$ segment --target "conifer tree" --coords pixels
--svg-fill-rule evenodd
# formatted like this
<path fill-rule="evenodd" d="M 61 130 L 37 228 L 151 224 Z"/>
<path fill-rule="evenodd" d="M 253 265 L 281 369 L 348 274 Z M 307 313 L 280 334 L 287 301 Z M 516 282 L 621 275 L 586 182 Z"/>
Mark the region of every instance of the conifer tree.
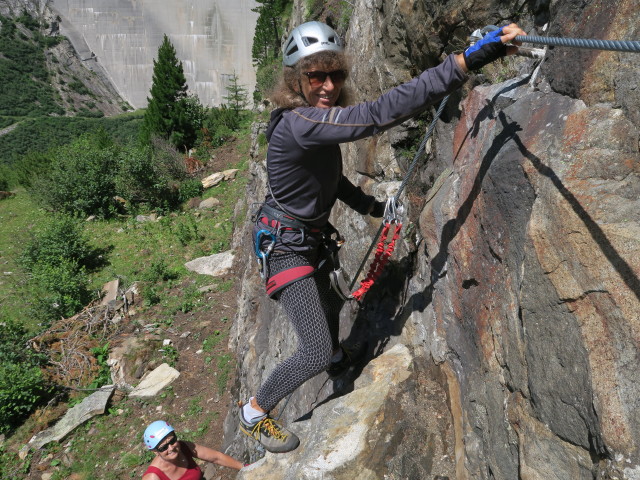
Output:
<path fill-rule="evenodd" d="M 258 103 L 262 98 L 263 94 L 274 87 L 281 69 L 279 60 L 283 25 L 283 17 L 287 16 L 285 12 L 293 4 L 292 0 L 256 0 L 258 6 L 251 10 L 259 14 L 256 25 L 252 48 L 252 57 L 254 66 L 257 67 L 256 76 L 256 88 L 253 94 L 254 103 Z"/>
<path fill-rule="evenodd" d="M 163 41 L 158 50 L 158 59 L 154 60 L 153 81 L 144 118 L 143 134 L 143 141 L 148 144 L 152 136 L 159 136 L 167 139 L 178 148 L 186 149 L 191 147 L 197 136 L 196 132 L 200 125 L 192 121 L 194 116 L 190 114 L 193 108 L 194 98 L 187 96 L 187 86 L 182 64 L 177 58 L 176 51 L 166 35 L 164 35 Z M 202 108 L 196 98 L 197 107 Z"/>
<path fill-rule="evenodd" d="M 234 111 L 238 115 L 248 106 L 248 92 L 246 88 L 238 83 L 238 77 L 235 72 L 229 76 L 229 83 L 226 88 L 228 94 L 222 98 L 227 102 L 227 107 Z"/>
<path fill-rule="evenodd" d="M 259 14 L 255 30 L 252 51 L 253 63 L 258 67 L 262 67 L 273 59 L 278 57 L 281 44 L 280 43 L 281 32 L 279 30 L 283 12 L 289 0 L 256 0 L 258 6 L 251 10 Z"/>

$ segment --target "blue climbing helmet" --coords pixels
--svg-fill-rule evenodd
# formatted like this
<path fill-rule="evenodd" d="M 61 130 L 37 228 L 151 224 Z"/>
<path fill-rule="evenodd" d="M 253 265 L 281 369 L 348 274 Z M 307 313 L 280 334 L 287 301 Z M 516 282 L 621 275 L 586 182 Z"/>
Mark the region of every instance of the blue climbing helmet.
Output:
<path fill-rule="evenodd" d="M 311 21 L 294 28 L 290 34 L 284 45 L 283 52 L 283 62 L 285 66 L 293 66 L 302 58 L 321 51 L 331 51 L 342 52 L 344 49 L 344 44 L 341 38 L 332 28 L 325 24 L 317 21 Z"/>
<path fill-rule="evenodd" d="M 143 437 L 145 445 L 151 450 L 155 448 L 168 434 L 174 432 L 174 428 L 165 421 L 161 420 L 157 420 L 150 424 L 146 429 Z"/>

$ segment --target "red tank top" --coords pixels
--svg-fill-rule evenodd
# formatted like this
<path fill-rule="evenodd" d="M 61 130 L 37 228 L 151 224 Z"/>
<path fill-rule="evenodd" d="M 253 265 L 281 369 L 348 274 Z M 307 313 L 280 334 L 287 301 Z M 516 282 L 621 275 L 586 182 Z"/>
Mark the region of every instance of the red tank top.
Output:
<path fill-rule="evenodd" d="M 193 455 L 190 449 L 181 442 L 179 442 L 182 453 L 186 455 L 188 459 L 187 471 L 177 480 L 202 480 L 202 471 L 193 459 Z M 172 480 L 161 470 L 154 466 L 149 466 L 143 475 L 143 476 L 149 473 L 154 473 L 162 480 Z"/>

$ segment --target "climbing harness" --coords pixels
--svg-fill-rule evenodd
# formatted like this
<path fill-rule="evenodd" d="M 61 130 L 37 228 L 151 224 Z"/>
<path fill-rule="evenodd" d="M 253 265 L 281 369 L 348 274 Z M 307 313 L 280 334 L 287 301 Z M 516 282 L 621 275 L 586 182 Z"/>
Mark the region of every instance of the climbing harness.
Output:
<path fill-rule="evenodd" d="M 255 255 L 258 263 L 261 277 L 264 280 L 267 294 L 272 297 L 284 287 L 298 280 L 311 276 L 330 257 L 336 264 L 338 260 L 338 252 L 345 240 L 330 222 L 323 228 L 309 227 L 306 223 L 291 215 L 266 204 L 262 204 L 253 216 L 253 220 L 258 229 L 255 235 L 254 242 Z M 268 259 L 278 242 L 290 245 L 304 245 L 309 235 L 317 236 L 322 247 L 320 260 L 316 266 L 306 265 L 294 266 L 281 271 L 273 275 L 269 273 Z M 283 232 L 290 232 L 298 235 L 299 239 L 294 241 L 290 240 L 284 241 L 282 236 Z"/>

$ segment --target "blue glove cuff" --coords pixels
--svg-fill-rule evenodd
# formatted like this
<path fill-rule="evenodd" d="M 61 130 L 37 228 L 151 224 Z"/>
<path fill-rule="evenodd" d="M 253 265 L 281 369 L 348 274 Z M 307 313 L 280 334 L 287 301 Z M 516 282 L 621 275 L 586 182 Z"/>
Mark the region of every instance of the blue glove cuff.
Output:
<path fill-rule="evenodd" d="M 500 38 L 503 34 L 503 27 L 488 33 L 481 39 L 473 45 L 469 47 L 464 51 L 463 56 L 468 69 L 471 70 L 476 70 L 497 59 L 506 55 L 506 45 L 501 42 Z"/>
<path fill-rule="evenodd" d="M 501 42 L 500 38 L 503 34 L 503 26 L 486 34 L 478 41 L 473 45 L 469 47 L 465 50 L 465 55 L 469 55 L 475 52 L 480 49 L 485 45 L 489 43 Z"/>

